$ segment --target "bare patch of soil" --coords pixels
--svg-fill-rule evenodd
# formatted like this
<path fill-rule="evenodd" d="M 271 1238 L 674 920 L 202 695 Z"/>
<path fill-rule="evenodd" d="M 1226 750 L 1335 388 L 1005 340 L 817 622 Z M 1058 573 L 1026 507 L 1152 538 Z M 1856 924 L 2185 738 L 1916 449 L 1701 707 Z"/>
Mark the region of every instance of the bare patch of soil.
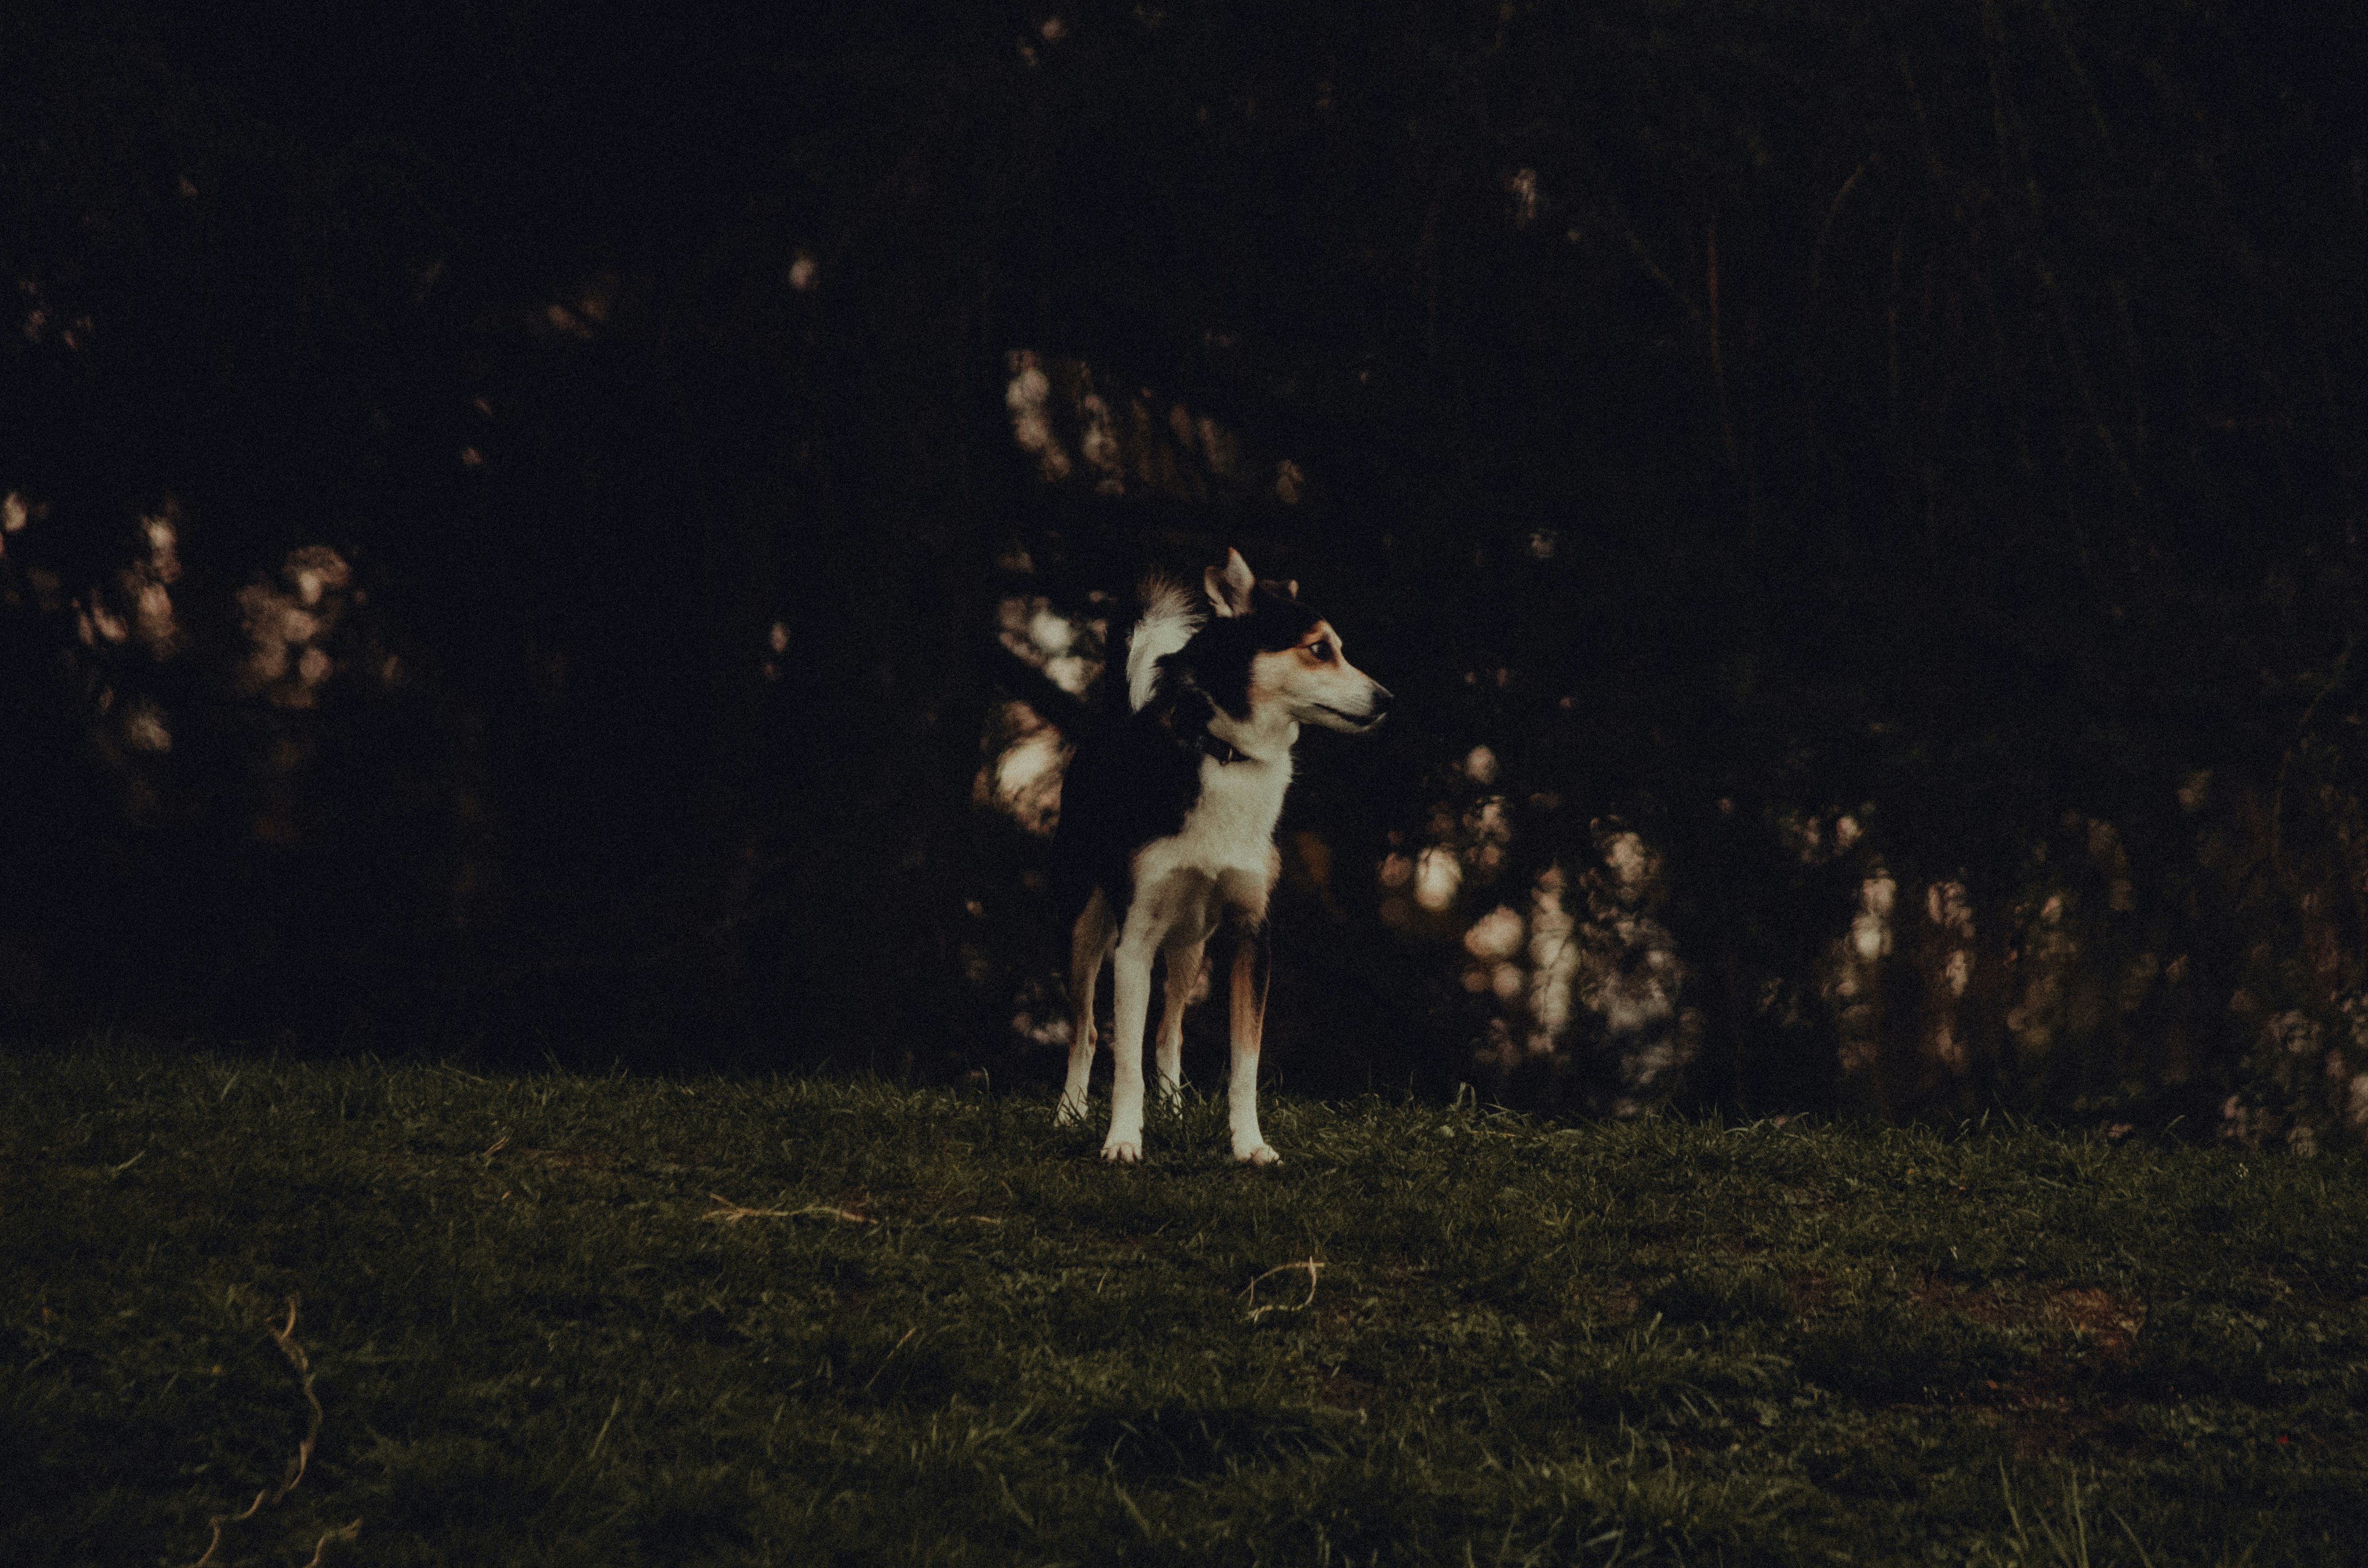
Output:
<path fill-rule="evenodd" d="M 1910 1294 L 1910 1302 L 1921 1310 L 1954 1312 L 1991 1327 L 2079 1336 L 2098 1353 L 2113 1361 L 2127 1358 L 2146 1318 L 2144 1302 L 2116 1296 L 2100 1288 L 2046 1284 L 1966 1288 L 1938 1279 L 1927 1279 Z"/>

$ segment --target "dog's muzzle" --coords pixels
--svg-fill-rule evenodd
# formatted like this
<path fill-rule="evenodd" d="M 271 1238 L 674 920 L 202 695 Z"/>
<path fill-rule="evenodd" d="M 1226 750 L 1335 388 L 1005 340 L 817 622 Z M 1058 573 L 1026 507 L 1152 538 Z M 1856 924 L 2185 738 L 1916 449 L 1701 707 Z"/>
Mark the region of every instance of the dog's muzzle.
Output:
<path fill-rule="evenodd" d="M 1319 704 L 1323 710 L 1339 719 L 1354 733 L 1363 733 L 1377 727 L 1386 716 L 1395 699 L 1387 689 L 1376 684 L 1372 689 L 1369 710 L 1362 714 L 1353 713 L 1327 705 Z"/>

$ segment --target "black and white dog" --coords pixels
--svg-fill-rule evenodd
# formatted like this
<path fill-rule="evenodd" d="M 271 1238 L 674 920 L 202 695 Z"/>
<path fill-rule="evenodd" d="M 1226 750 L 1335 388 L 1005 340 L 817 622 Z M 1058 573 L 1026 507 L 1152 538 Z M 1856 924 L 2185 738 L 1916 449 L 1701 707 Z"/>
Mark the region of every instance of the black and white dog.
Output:
<path fill-rule="evenodd" d="M 1073 919 L 1070 980 L 1073 1028 L 1067 1075 L 1057 1115 L 1064 1124 L 1083 1118 L 1096 1038 L 1093 999 L 1100 967 L 1116 951 L 1113 1109 L 1103 1158 L 1124 1163 L 1141 1159 L 1145 1087 L 1143 1056 L 1155 953 L 1166 954 L 1166 1001 L 1156 1057 L 1164 1097 L 1179 1091 L 1183 1013 L 1201 985 L 1205 943 L 1222 921 L 1240 937 L 1231 971 L 1229 1123 L 1235 1158 L 1265 1165 L 1280 1158 L 1259 1132 L 1256 1086 L 1265 1002 L 1265 917 L 1281 866 L 1274 833 L 1292 772 L 1292 748 L 1304 722 L 1351 733 L 1373 729 L 1390 708 L 1391 693 L 1348 663 L 1334 628 L 1297 600 L 1296 585 L 1257 581 L 1237 551 L 1203 575 L 1204 597 L 1164 577 L 1145 582 L 1143 615 L 1129 639 L 1124 713 L 1078 750 L 1064 778 L 1055 846 L 1056 888 Z"/>

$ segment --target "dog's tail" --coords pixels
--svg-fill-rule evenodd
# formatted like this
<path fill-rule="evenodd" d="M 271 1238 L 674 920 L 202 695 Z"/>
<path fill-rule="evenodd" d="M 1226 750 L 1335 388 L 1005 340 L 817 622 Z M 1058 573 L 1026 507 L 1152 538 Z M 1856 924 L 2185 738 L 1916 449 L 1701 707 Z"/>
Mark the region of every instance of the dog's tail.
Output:
<path fill-rule="evenodd" d="M 1181 650 L 1203 626 L 1207 615 L 1197 592 L 1164 574 L 1155 574 L 1144 580 L 1139 591 L 1144 611 L 1131 633 L 1126 664 L 1127 689 L 1130 711 L 1141 711 L 1155 695 L 1159 660 Z"/>

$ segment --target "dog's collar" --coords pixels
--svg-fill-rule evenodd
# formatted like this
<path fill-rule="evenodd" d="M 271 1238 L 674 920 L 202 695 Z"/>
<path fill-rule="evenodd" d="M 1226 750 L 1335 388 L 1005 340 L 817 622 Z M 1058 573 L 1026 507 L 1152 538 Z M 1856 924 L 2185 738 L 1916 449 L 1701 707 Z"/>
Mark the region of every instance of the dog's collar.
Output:
<path fill-rule="evenodd" d="M 1247 754 L 1211 732 L 1203 730 L 1198 737 L 1198 750 L 1222 766 L 1252 759 Z"/>

